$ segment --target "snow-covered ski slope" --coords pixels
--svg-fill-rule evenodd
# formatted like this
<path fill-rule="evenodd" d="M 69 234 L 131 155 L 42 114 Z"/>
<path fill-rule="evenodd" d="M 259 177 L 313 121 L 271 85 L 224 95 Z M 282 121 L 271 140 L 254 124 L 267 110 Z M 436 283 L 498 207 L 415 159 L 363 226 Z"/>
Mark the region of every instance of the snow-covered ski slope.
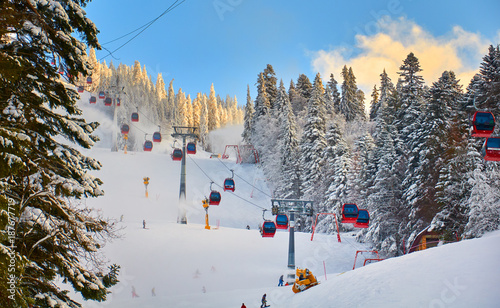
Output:
<path fill-rule="evenodd" d="M 363 259 L 358 258 L 357 270 L 352 270 L 355 251 L 369 248 L 354 241 L 353 234 L 342 234 L 342 243 L 338 243 L 335 235 L 315 234 L 314 241 L 310 241 L 311 234 L 295 233 L 296 266 L 309 268 L 317 277 L 321 284 L 302 293 L 293 294 L 290 287 L 277 287 L 279 276 L 285 273 L 288 259 L 288 232 L 279 230 L 274 238 L 261 238 L 257 228 L 262 222 L 262 212 L 259 207 L 270 208 L 269 191 L 261 171 L 253 165 L 237 165 L 232 158 L 221 161 L 209 157 L 209 153 L 201 151 L 187 159 L 187 225 L 177 224 L 180 169 L 180 162 L 173 162 L 169 156 L 171 140 L 165 140 L 150 153 L 140 152 L 111 152 L 105 143 L 98 144 L 91 150 L 83 150 L 84 154 L 97 158 L 103 165 L 102 170 L 94 173 L 104 181 L 105 196 L 84 201 L 86 206 L 100 209 L 103 215 L 117 220 L 124 237 L 106 245 L 103 252 L 111 262 L 121 265 L 120 283 L 112 288 L 107 303 L 83 302 L 84 307 L 241 307 L 242 302 L 248 307 L 260 307 L 260 299 L 265 292 L 271 307 L 499 307 L 500 297 L 498 290 L 500 283 L 500 232 L 494 232 L 480 239 L 451 244 L 361 267 Z M 205 214 L 200 201 L 210 192 L 210 180 L 205 173 L 214 181 L 213 188 L 221 192 L 222 200 L 219 206 L 211 206 L 209 210 L 211 230 L 204 230 Z M 218 186 L 232 173 L 228 169 L 235 169 L 236 193 L 224 192 Z M 90 120 L 99 120 L 95 107 L 82 106 Z M 233 135 L 235 128 L 218 132 L 218 139 L 228 143 L 221 135 Z M 149 198 L 145 197 L 144 177 L 150 177 Z M 132 288 L 139 297 L 132 298 Z M 268 211 L 265 218 L 272 218 Z"/>

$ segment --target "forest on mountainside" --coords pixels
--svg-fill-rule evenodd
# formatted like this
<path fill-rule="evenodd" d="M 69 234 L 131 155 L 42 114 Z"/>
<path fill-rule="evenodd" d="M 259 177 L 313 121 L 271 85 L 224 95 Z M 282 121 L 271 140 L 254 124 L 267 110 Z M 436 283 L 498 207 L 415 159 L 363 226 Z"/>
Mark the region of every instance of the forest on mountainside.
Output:
<path fill-rule="evenodd" d="M 353 70 L 344 65 L 340 87 L 332 73 L 325 84 L 318 72 L 312 83 L 306 75 L 300 74 L 296 82 L 292 80 L 287 90 L 282 80 L 279 84 L 272 65 L 267 66 L 257 79 L 257 96 L 253 102 L 248 94 L 243 136 L 245 142 L 253 144 L 259 152 L 263 166 L 275 197 L 314 200 L 314 213 L 327 212 L 336 213 L 339 218 L 343 203 L 356 203 L 360 209 L 369 209 L 371 225 L 358 233 L 358 240 L 370 243 L 386 256 L 400 255 L 407 251 L 416 235 L 426 227 L 441 233 L 443 241 L 453 241 L 459 238 L 475 238 L 500 226 L 500 170 L 498 162 L 485 161 L 480 152 L 486 138 L 472 138 L 470 131 L 471 117 L 477 109 L 491 111 L 497 119 L 500 115 L 500 47 L 490 46 L 476 74 L 464 91 L 453 71 L 446 71 L 429 86 L 424 83 L 418 58 L 411 52 L 399 67 L 399 79 L 394 83 L 385 71 L 381 72 L 379 84 L 374 86 L 371 96 L 369 112 L 365 113 L 365 95 L 357 86 Z M 317 231 L 334 232 L 332 216 L 321 216 Z M 299 217 L 296 225 L 299 230 L 310 231 L 312 222 L 309 217 Z M 497 125 L 492 136 L 499 135 Z M 353 227 L 342 225 L 343 231 Z"/>
<path fill-rule="evenodd" d="M 199 92 L 192 98 L 180 88 L 174 92 L 174 78 L 170 81 L 167 88 L 161 72 L 156 76 L 156 83 L 148 73 L 145 65 L 141 68 L 140 62 L 136 60 L 132 67 L 120 63 L 117 69 L 111 61 L 108 66 L 105 61 L 98 62 L 94 49 L 90 49 L 86 59 L 92 68 L 91 74 L 92 84 L 86 85 L 87 76 L 79 75 L 77 85 L 85 85 L 85 89 L 95 95 L 101 90 L 120 99 L 121 103 L 118 112 L 118 124 L 130 124 L 130 114 L 136 112 L 143 113 L 152 125 L 159 126 L 162 131 L 172 132 L 172 126 L 193 126 L 199 128 L 200 141 L 206 150 L 210 150 L 210 145 L 207 139 L 209 131 L 229 125 L 237 125 L 243 123 L 244 109 L 238 106 L 237 98 L 227 95 L 225 99 L 216 94 L 213 83 L 208 94 Z M 110 118 L 113 113 L 112 108 L 107 109 Z M 134 137 L 142 140 L 142 136 L 137 135 Z M 135 144 L 131 139 L 130 144 Z M 133 133 L 129 137 L 134 138 Z"/>

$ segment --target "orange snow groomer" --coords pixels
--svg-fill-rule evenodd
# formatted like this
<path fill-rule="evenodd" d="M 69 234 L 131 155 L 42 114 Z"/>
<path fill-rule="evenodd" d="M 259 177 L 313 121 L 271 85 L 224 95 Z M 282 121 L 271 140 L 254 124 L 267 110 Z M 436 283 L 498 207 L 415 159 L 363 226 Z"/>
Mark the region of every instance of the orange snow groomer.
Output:
<path fill-rule="evenodd" d="M 296 271 L 296 275 L 297 277 L 292 289 L 294 293 L 298 293 L 316 285 L 320 284 L 319 283 L 316 278 L 307 268 L 303 269 L 297 268 Z"/>

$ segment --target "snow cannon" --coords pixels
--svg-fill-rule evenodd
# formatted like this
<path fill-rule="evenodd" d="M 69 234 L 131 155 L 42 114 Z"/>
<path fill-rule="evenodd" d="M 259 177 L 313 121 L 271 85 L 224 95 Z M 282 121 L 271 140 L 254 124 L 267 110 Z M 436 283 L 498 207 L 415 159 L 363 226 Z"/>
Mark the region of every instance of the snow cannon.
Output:
<path fill-rule="evenodd" d="M 293 285 L 292 290 L 294 293 L 298 293 L 308 289 L 319 284 L 319 283 L 316 278 L 307 268 L 303 269 L 297 268 L 296 271 L 296 277 L 297 277 L 294 284 Z"/>

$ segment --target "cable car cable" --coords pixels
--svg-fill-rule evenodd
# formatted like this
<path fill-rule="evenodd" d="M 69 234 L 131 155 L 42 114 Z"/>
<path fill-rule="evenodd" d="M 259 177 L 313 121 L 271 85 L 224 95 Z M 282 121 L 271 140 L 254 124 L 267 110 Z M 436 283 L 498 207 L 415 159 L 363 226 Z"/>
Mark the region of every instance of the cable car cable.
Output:
<path fill-rule="evenodd" d="M 224 189 L 223 188 L 223 187 L 215 182 L 204 170 L 200 167 L 192 157 L 188 156 L 192 161 L 202 172 L 211 182 L 220 188 Z M 270 210 L 245 199 L 244 198 L 233 193 L 234 196 L 250 204 L 261 209 L 262 210 Z"/>
<path fill-rule="evenodd" d="M 255 189 L 259 191 L 269 198 L 273 198 L 272 196 L 263 191 L 256 187 L 252 184 L 247 181 L 243 178 L 235 173 L 234 172 L 232 173 L 249 185 Z M 217 157 L 218 161 L 222 163 L 227 169 L 231 171 L 231 169 L 224 164 L 221 160 L 221 159 Z"/>
<path fill-rule="evenodd" d="M 176 0 L 174 3 L 161 14 L 157 17 L 148 23 L 141 31 L 126 42 L 111 52 L 108 51 L 108 55 L 105 56 L 99 59 L 99 61 L 103 60 L 129 43 L 137 37 L 146 30 L 159 19 L 176 8 L 180 5 L 186 1 L 187 0 L 183 0 L 179 3 L 176 3 L 180 0 Z"/>

